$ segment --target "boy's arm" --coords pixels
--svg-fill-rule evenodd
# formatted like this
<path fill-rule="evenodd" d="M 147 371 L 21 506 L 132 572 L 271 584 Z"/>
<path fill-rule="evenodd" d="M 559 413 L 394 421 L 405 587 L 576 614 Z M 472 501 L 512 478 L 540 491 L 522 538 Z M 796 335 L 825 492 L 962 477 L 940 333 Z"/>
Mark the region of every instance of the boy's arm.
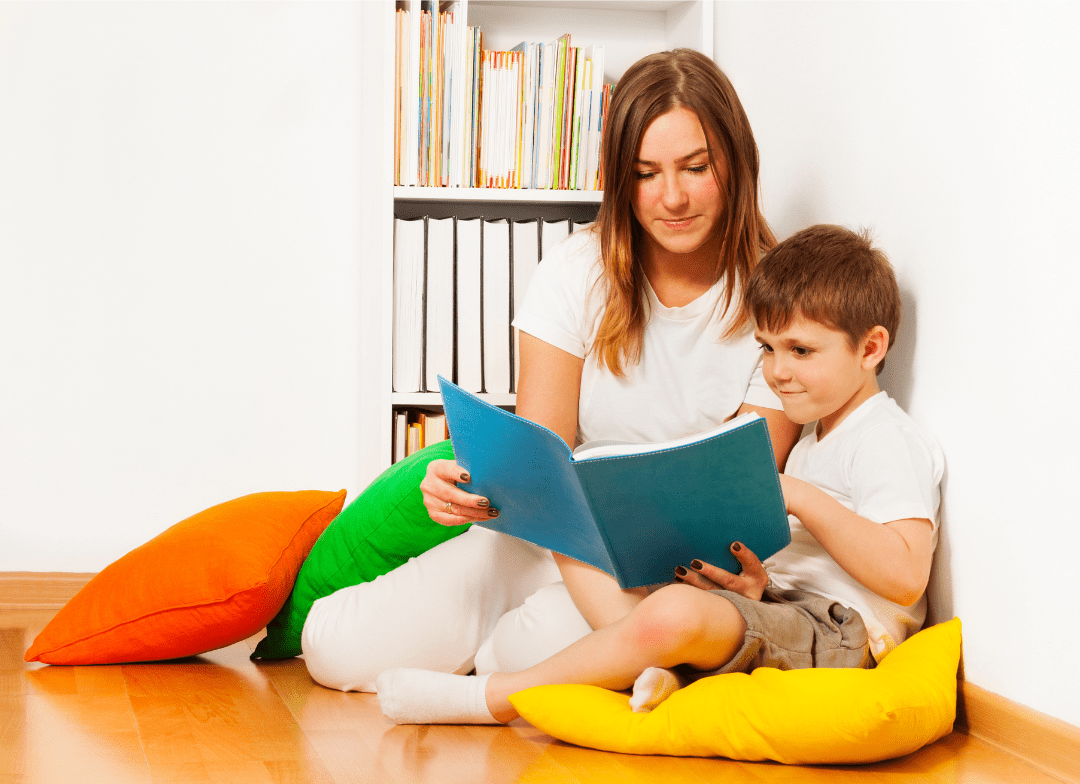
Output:
<path fill-rule="evenodd" d="M 862 585 L 886 599 L 902 606 L 911 606 L 926 592 L 933 552 L 933 528 L 930 520 L 923 518 L 900 519 L 883 524 L 876 523 L 848 509 L 819 488 L 794 477 L 780 475 L 787 511 L 794 515 L 841 567 Z"/>

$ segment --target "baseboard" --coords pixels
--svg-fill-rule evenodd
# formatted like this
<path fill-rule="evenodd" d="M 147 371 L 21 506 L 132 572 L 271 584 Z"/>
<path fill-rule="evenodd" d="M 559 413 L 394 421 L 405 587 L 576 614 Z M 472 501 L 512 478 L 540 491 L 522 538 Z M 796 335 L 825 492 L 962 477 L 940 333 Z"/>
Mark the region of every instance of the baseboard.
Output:
<path fill-rule="evenodd" d="M 64 605 L 93 577 L 95 573 L 21 572 L 0 572 L 0 609 L 33 610 L 58 609 Z"/>
<path fill-rule="evenodd" d="M 977 738 L 1029 763 L 1047 773 L 1072 784 L 1080 784 L 1080 728 L 1009 700 L 965 681 L 960 681 L 956 729 Z"/>

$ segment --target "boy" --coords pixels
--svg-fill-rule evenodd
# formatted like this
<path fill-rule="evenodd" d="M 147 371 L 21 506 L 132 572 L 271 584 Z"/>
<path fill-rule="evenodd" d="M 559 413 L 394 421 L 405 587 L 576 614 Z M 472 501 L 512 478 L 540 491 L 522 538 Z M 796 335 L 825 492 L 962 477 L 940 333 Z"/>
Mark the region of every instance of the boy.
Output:
<path fill-rule="evenodd" d="M 781 479 L 792 531 L 792 544 L 764 564 L 737 542 L 731 549 L 743 568 L 738 576 L 699 561 L 676 569 L 675 582 L 645 597 L 622 619 L 597 630 L 546 660 L 521 672 L 474 677 L 401 669 L 386 671 L 376 684 L 384 713 L 398 723 L 485 723 L 510 721 L 517 715 L 506 697 L 521 689 L 548 683 L 586 683 L 618 690 L 634 687 L 634 710 L 649 710 L 674 690 L 682 678 L 770 666 L 785 669 L 812 667 L 870 667 L 921 626 L 925 617 L 925 591 L 937 535 L 938 487 L 945 463 L 935 440 L 918 426 L 878 387 L 877 377 L 899 322 L 901 300 L 889 262 L 866 238 L 837 226 L 814 226 L 793 236 L 769 252 L 751 275 L 744 298 L 763 353 L 764 376 L 794 423 L 817 425 L 793 450 Z"/>

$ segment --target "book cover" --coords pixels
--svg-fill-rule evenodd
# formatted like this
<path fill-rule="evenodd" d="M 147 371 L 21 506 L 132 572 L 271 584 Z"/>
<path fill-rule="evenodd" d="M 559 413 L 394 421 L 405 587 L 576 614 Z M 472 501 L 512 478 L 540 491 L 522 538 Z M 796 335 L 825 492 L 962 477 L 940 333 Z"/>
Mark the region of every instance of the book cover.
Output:
<path fill-rule="evenodd" d="M 740 541 L 764 560 L 790 543 L 790 530 L 765 419 L 753 414 L 743 415 L 707 433 L 654 445 L 618 445 L 574 454 L 561 438 L 546 428 L 491 405 L 440 378 L 444 407 L 457 462 L 471 474 L 470 491 L 485 494 L 501 515 L 479 524 L 578 559 L 610 573 L 625 588 L 671 581 L 675 566 L 699 559 L 736 573 L 741 568 L 728 549 L 733 541 Z"/>

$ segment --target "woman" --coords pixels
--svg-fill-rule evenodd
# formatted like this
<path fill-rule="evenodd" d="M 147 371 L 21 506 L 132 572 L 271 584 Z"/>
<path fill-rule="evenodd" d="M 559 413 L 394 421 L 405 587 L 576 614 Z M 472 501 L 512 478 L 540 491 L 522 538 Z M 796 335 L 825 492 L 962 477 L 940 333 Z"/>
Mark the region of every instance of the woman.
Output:
<path fill-rule="evenodd" d="M 757 202 L 758 155 L 749 124 L 732 85 L 709 58 L 689 49 L 645 56 L 627 71 L 613 93 L 603 138 L 604 196 L 596 223 L 559 244 L 539 266 L 515 325 L 521 330 L 517 413 L 554 431 L 571 445 L 594 439 L 660 441 L 700 432 L 746 410 L 766 417 L 780 469 L 799 433 L 761 377 L 759 351 L 741 307 L 741 288 L 760 255 L 776 243 Z M 647 589 L 623 590 L 606 572 L 558 554 L 556 574 L 545 551 L 476 527 L 415 561 L 428 560 L 443 591 L 431 590 L 434 600 L 462 603 L 453 624 L 468 626 L 468 636 L 494 630 L 506 638 L 481 669 L 525 667 L 586 633 L 622 618 L 646 595 Z M 444 627 L 439 633 L 401 624 L 381 638 L 406 639 L 405 661 L 392 662 L 381 652 L 357 651 L 355 635 L 342 637 L 342 626 L 355 625 L 369 591 L 359 585 L 317 602 L 304 633 L 309 670 L 317 681 L 338 688 L 370 688 L 378 670 L 394 665 L 467 672 L 473 661 L 433 664 L 427 651 L 463 635 L 447 631 L 446 604 L 428 619 Z M 457 485 L 469 480 L 452 461 L 432 461 L 421 487 L 432 520 L 452 526 L 497 515 L 485 499 Z M 529 609 L 538 625 L 513 616 L 493 625 L 496 610 L 513 610 L 537 589 L 560 579 L 566 585 L 546 589 L 545 600 Z M 417 618 L 410 608 L 400 606 L 400 619 Z"/>

